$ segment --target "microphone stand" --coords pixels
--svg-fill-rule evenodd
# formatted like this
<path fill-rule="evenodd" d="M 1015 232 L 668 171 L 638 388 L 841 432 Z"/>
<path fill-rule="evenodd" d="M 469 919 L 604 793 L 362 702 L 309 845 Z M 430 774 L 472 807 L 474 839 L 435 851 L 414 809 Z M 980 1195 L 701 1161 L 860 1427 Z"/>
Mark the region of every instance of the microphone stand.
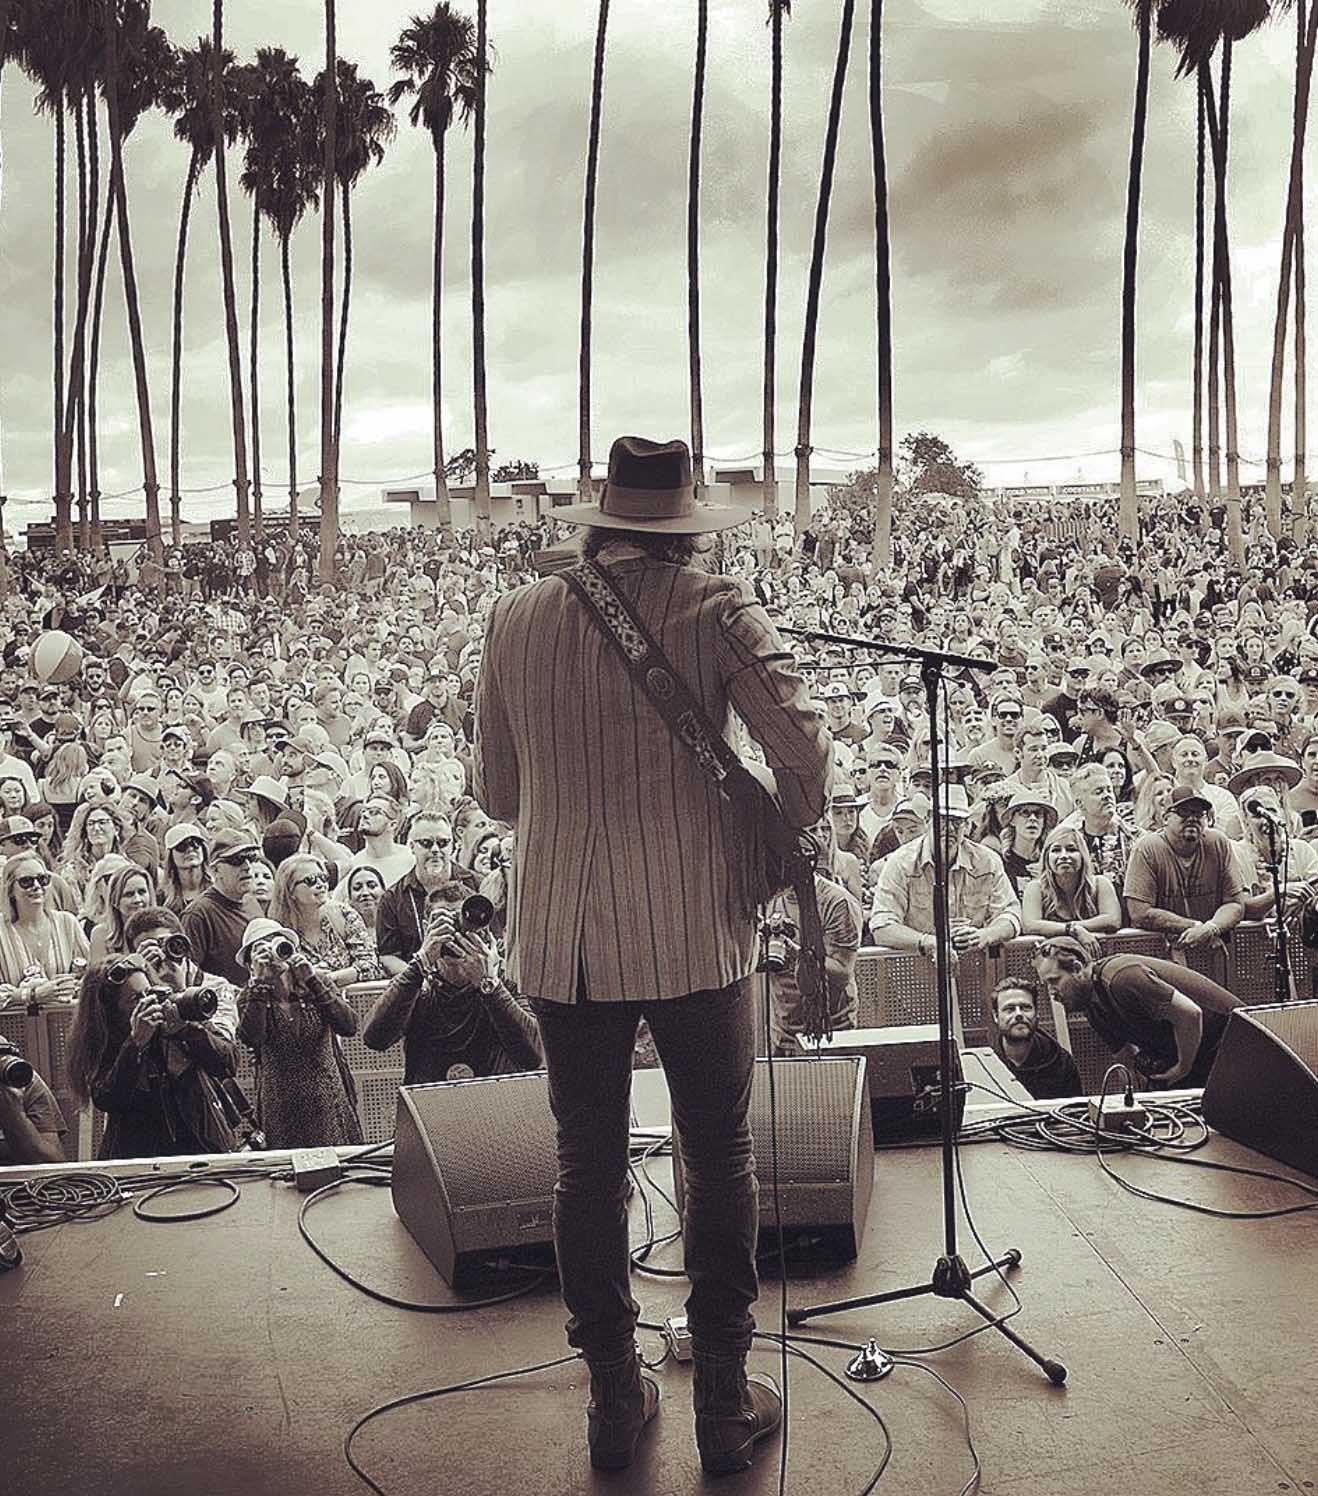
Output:
<path fill-rule="evenodd" d="M 1269 866 L 1274 896 L 1275 935 L 1274 1000 L 1279 1003 L 1290 1002 L 1292 995 L 1291 971 L 1289 949 L 1289 934 L 1286 924 L 1285 889 L 1281 859 L 1278 850 L 1278 826 L 1270 816 L 1265 819 L 1269 845 Z"/>
<path fill-rule="evenodd" d="M 788 1310 L 787 1322 L 795 1327 L 814 1317 L 930 1294 L 962 1301 L 1038 1365 L 1056 1386 L 1066 1382 L 1066 1366 L 1039 1353 L 970 1292 L 973 1279 L 1020 1265 L 1022 1253 L 1014 1246 L 1000 1258 L 972 1272 L 959 1254 L 956 1188 L 955 1129 L 953 1098 L 953 1034 L 949 956 L 948 870 L 945 865 L 944 822 L 941 783 L 943 771 L 938 724 L 939 691 L 947 667 L 989 672 L 998 668 L 994 661 L 812 630 L 781 628 L 780 633 L 818 642 L 868 650 L 918 663 L 925 691 L 930 740 L 936 981 L 939 1036 L 939 1096 L 941 1135 L 941 1168 L 944 1253 L 937 1260 L 929 1281 L 880 1294 L 862 1296 Z M 867 1368 L 867 1347 L 855 1361 L 857 1379 L 869 1380 L 876 1374 Z"/>

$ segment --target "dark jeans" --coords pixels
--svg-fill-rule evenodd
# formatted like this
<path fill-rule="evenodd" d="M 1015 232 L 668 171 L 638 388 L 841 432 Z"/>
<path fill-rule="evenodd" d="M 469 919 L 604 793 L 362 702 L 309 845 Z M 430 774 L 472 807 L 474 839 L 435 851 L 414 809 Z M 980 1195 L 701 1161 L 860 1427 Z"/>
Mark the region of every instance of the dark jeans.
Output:
<path fill-rule="evenodd" d="M 634 1044 L 639 1017 L 646 1018 L 670 1088 L 675 1139 L 685 1172 L 684 1266 L 692 1288 L 685 1304 L 695 1349 L 726 1354 L 748 1351 L 754 1322 L 749 1309 L 759 1293 L 755 1266 L 758 1208 L 748 1111 L 754 1056 L 754 989 L 750 979 L 674 999 L 634 1002 L 581 1001 L 571 1004 L 533 1000 L 547 1065 L 551 1106 L 557 1123 L 559 1174 L 555 1192 L 554 1233 L 570 1345 L 602 1360 L 623 1353 L 632 1344 L 639 1306 L 631 1295 L 626 1189 L 629 1157 L 630 1095 Z"/>

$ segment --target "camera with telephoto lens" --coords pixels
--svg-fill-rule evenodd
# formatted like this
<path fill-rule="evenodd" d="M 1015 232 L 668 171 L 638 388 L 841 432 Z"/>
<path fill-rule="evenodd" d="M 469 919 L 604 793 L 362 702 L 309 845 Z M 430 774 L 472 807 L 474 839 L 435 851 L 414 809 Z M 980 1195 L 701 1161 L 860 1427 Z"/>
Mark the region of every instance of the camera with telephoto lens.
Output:
<path fill-rule="evenodd" d="M 495 914 L 493 902 L 481 894 L 472 894 L 463 901 L 458 914 L 458 933 L 469 933 L 487 928 Z M 441 956 L 448 958 L 457 958 L 462 953 L 446 942 L 440 949 Z"/>
<path fill-rule="evenodd" d="M 780 973 L 787 968 L 787 944 L 797 938 L 798 930 L 794 923 L 780 912 L 767 917 L 762 924 L 762 952 L 759 969 L 772 973 Z"/>
<path fill-rule="evenodd" d="M 0 1041 L 0 1084 L 15 1090 L 22 1090 L 32 1083 L 34 1076 L 33 1068 L 11 1044 L 6 1041 Z"/>
<path fill-rule="evenodd" d="M 215 991 L 203 988 L 181 993 L 170 999 L 181 1022 L 204 1022 L 213 1017 L 217 1010 L 218 1000 Z"/>
<path fill-rule="evenodd" d="M 290 962 L 298 950 L 295 943 L 286 937 L 277 937 L 269 942 L 269 951 L 272 958 L 282 962 Z"/>

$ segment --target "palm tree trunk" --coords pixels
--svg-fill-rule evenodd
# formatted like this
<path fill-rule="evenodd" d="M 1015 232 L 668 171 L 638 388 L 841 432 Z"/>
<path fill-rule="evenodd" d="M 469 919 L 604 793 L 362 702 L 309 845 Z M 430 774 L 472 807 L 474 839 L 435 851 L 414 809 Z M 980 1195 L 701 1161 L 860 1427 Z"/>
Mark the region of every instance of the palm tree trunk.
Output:
<path fill-rule="evenodd" d="M 1225 423 L 1228 541 L 1236 565 L 1244 567 L 1244 544 L 1240 489 L 1231 284 L 1227 214 L 1229 108 L 1232 46 L 1228 37 L 1223 39 L 1222 56 L 1221 111 L 1219 116 L 1214 99 L 1210 74 L 1205 79 L 1206 114 L 1215 167 L 1215 244 L 1220 292 L 1222 352 L 1222 376 Z M 1207 74 L 1208 63 L 1200 65 Z"/>
<path fill-rule="evenodd" d="M 473 329 L 472 333 L 475 470 L 475 507 L 477 535 L 487 544 L 491 529 L 490 476 L 486 365 L 484 262 L 485 140 L 486 131 L 487 35 L 487 0 L 478 0 L 473 155 L 473 188 L 471 246 Z"/>
<path fill-rule="evenodd" d="M 441 514 L 449 512 L 449 497 L 446 476 L 442 424 L 442 256 L 445 194 L 445 136 L 442 130 L 431 132 L 435 159 L 435 197 L 432 274 L 432 387 L 433 455 L 437 505 Z"/>
<path fill-rule="evenodd" d="M 1196 146 L 1194 336 L 1193 364 L 1192 455 L 1194 493 L 1201 502 L 1205 500 L 1203 452 L 1203 403 L 1205 224 L 1205 175 L 1206 131 L 1203 90 L 1200 81 L 1196 78 L 1197 136 Z"/>
<path fill-rule="evenodd" d="M 688 333 L 692 466 L 696 498 L 701 499 L 705 485 L 701 362 L 699 271 L 700 170 L 708 24 L 708 0 L 697 0 L 697 29 L 689 158 L 687 215 L 688 321 Z"/>
<path fill-rule="evenodd" d="M 810 523 L 810 433 L 816 336 L 827 228 L 845 77 L 856 0 L 843 0 L 837 55 L 832 86 L 820 183 L 817 203 L 803 337 L 796 458 L 795 528 L 798 539 Z"/>
<path fill-rule="evenodd" d="M 878 477 L 871 562 L 874 569 L 890 565 L 893 479 L 893 433 L 891 263 L 885 142 L 882 97 L 882 22 L 883 0 L 872 0 L 870 44 L 870 118 L 875 204 L 878 436 Z"/>
<path fill-rule="evenodd" d="M 343 244 L 343 282 L 340 312 L 335 394 L 334 438 L 336 449 L 340 447 L 344 381 L 352 269 L 352 237 L 349 184 L 343 180 L 339 185 L 341 189 Z"/>
<path fill-rule="evenodd" d="M 250 544 L 250 529 L 245 415 L 231 235 L 228 200 L 220 74 L 223 56 L 223 0 L 213 0 L 211 110 L 215 158 L 217 213 L 220 244 L 230 391 L 231 415 L 235 453 L 236 539 L 243 548 Z"/>
<path fill-rule="evenodd" d="M 593 247 L 594 225 L 609 0 L 599 0 L 593 69 L 592 92 L 583 210 L 583 236 L 579 363 L 579 498 L 588 503 L 594 497 L 591 473 L 591 342 L 593 283 Z"/>
<path fill-rule="evenodd" d="M 177 242 L 173 297 L 173 324 L 171 378 L 170 475 L 170 500 L 172 545 L 181 545 L 180 440 L 181 363 L 184 277 L 187 235 L 191 204 L 200 165 L 200 154 L 195 145 L 191 151 L 182 201 Z"/>
<path fill-rule="evenodd" d="M 74 458 L 85 377 L 86 329 L 94 252 L 94 229 L 89 229 L 88 199 L 89 195 L 86 125 L 82 98 L 75 98 L 72 104 L 75 126 L 78 204 L 77 247 L 77 272 L 74 337 L 70 356 L 66 402 L 60 435 L 59 464 L 63 489 L 72 499 Z M 85 549 L 88 542 L 85 485 L 79 491 L 79 547 Z"/>
<path fill-rule="evenodd" d="M 100 511 L 97 404 L 99 369 L 99 350 L 105 280 L 108 261 L 108 250 L 115 212 L 112 182 L 107 187 L 104 216 L 98 253 L 93 303 L 87 398 L 87 450 L 91 537 L 92 549 L 98 552 L 104 547 Z"/>
<path fill-rule="evenodd" d="M 785 0 L 771 0 L 771 67 L 770 134 L 767 193 L 763 389 L 762 499 L 764 516 L 772 526 L 777 516 L 777 485 L 775 461 L 776 397 L 776 311 L 778 256 L 778 226 L 781 166 L 782 38 Z"/>
<path fill-rule="evenodd" d="M 116 219 L 121 267 L 128 318 L 135 381 L 144 477 L 146 546 L 151 557 L 158 561 L 163 559 L 158 499 L 159 493 L 144 342 L 133 257 L 117 92 L 117 66 L 116 27 L 113 21 L 107 27 L 107 97 L 112 158 L 111 177 L 117 208 Z"/>
<path fill-rule="evenodd" d="M 285 339 L 285 354 L 287 445 L 289 480 L 290 516 L 298 506 L 297 441 L 294 334 L 292 289 L 290 267 L 290 235 L 280 234 L 280 247 Z"/>
<path fill-rule="evenodd" d="M 1318 23 L 1318 5 L 1311 12 L 1307 37 L 1304 28 L 1304 5 L 1297 6 L 1301 29 L 1297 37 L 1291 154 L 1274 327 L 1268 404 L 1266 501 L 1269 530 L 1275 539 L 1281 534 L 1281 430 L 1286 335 L 1291 278 L 1297 226 L 1302 209 L 1303 157 L 1314 48 L 1314 28 Z M 1293 507 L 1299 504 L 1301 489 L 1294 488 Z"/>
<path fill-rule="evenodd" d="M 1221 413 L 1220 394 L 1221 348 L 1221 303 L 1218 254 L 1214 237 L 1210 274 L 1210 300 L 1207 389 L 1207 444 L 1210 504 L 1220 506 L 1223 501 L 1220 436 Z"/>
<path fill-rule="evenodd" d="M 87 288 L 84 294 L 83 323 L 84 333 L 91 316 L 92 287 L 96 268 L 100 202 L 99 133 L 94 90 L 89 89 L 85 97 L 86 127 L 88 154 L 87 232 L 86 239 L 87 263 Z M 88 383 L 90 372 L 79 355 L 80 388 L 78 393 L 76 434 L 78 462 L 79 547 L 84 550 L 92 548 L 94 543 L 89 510 L 88 476 L 90 468 Z"/>
<path fill-rule="evenodd" d="M 323 583 L 334 580 L 337 548 L 339 533 L 338 508 L 338 458 L 335 438 L 335 357 L 334 273 L 337 103 L 336 0 L 325 0 L 326 56 L 324 75 L 327 83 L 322 96 L 324 142 L 322 200 L 322 264 L 321 268 L 320 463 L 320 576 Z"/>
<path fill-rule="evenodd" d="M 1135 382 L 1137 261 L 1140 201 L 1151 49 L 1152 0 L 1138 0 L 1139 46 L 1128 182 L 1123 267 L 1122 309 L 1121 426 L 1119 533 L 1122 538 L 1137 539 L 1139 527 L 1135 456 Z"/>
<path fill-rule="evenodd" d="M 253 512 L 263 517 L 263 494 L 261 472 L 259 382 L 260 237 L 261 212 L 253 201 L 251 257 L 251 295 L 249 321 L 249 373 L 251 400 L 252 499 Z M 291 522 L 291 533 L 296 536 L 296 515 Z"/>
<path fill-rule="evenodd" d="M 3 524 L 3 514 L 4 506 L 7 501 L 4 468 L 4 422 L 0 411 L 0 602 L 8 598 L 10 589 L 9 564 Z M 4 178 L 3 167 L 2 130 L 0 130 L 0 202 L 2 202 Z M 0 58 L 0 115 L 2 112 L 4 62 Z"/>
<path fill-rule="evenodd" d="M 1306 356 L 1303 161 L 1301 157 L 1294 244 L 1295 303 L 1294 388 L 1295 449 L 1292 512 L 1293 534 L 1296 544 L 1303 545 L 1307 543 L 1309 498 L 1307 488 L 1306 453 Z M 1297 4 L 1297 49 L 1301 44 L 1300 37 L 1309 36 L 1307 64 L 1311 81 L 1315 49 L 1314 13 L 1318 11 L 1318 5 L 1314 5 L 1308 17 L 1307 30 L 1304 0 Z"/>
<path fill-rule="evenodd" d="M 53 331 L 54 353 L 54 501 L 57 550 L 63 550 L 72 546 L 70 477 L 71 463 L 64 439 L 65 397 L 64 352 L 65 172 L 66 134 L 63 97 L 56 101 L 54 113 L 55 124 L 54 221 L 55 244 L 53 269 L 54 279 Z"/>

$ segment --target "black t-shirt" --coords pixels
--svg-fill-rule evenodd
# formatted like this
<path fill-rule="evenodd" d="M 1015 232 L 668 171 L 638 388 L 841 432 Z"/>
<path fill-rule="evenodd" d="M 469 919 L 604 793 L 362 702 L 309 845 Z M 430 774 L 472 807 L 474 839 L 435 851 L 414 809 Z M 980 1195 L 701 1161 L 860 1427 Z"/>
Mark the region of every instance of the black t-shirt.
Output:
<path fill-rule="evenodd" d="M 1030 1050 L 1022 1064 L 1016 1064 L 999 1048 L 998 1053 L 1017 1080 L 1038 1100 L 1062 1098 L 1083 1095 L 1085 1089 L 1074 1059 L 1051 1035 L 1037 1029 L 1032 1038 Z"/>

